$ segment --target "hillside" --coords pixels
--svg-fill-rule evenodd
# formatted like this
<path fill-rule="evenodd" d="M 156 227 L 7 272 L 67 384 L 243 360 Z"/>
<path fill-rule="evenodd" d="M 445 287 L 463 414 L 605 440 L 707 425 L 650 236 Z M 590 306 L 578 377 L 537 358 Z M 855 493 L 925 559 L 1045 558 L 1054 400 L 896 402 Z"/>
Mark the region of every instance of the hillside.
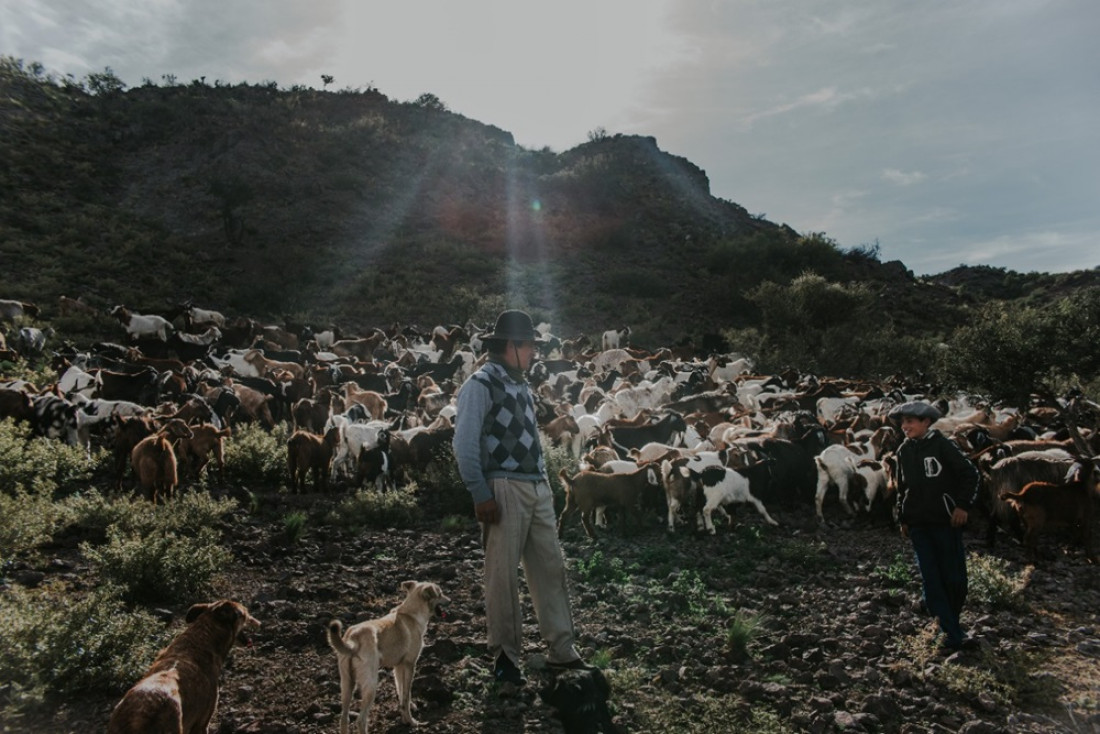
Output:
<path fill-rule="evenodd" d="M 988 268 L 917 281 L 901 262 L 880 263 L 875 249 L 842 250 L 823 234 L 802 235 L 712 195 L 704 169 L 662 150 L 652 137 L 593 134 L 590 141 L 562 153 L 523 149 L 507 131 L 452 113 L 429 94 L 414 103 L 396 103 L 375 89 L 332 92 L 264 85 L 146 85 L 127 90 L 109 74 L 59 81 L 14 59 L 0 62 L 0 154 L 7 163 L 0 173 L 0 258 L 0 296 L 42 303 L 48 316 L 61 293 L 107 308 L 122 301 L 141 311 L 161 311 L 187 297 L 233 314 L 338 324 L 350 331 L 394 321 L 427 325 L 487 318 L 505 303 L 526 307 L 565 335 L 629 323 L 642 342 L 661 343 L 726 328 L 758 325 L 761 317 L 745 294 L 765 279 L 783 284 L 808 270 L 835 282 L 863 282 L 881 294 L 882 312 L 899 331 L 943 335 L 964 321 L 969 305 L 991 298 L 1022 298 L 1047 281 Z M 1086 284 L 1100 282 L 1096 272 L 1083 274 Z"/>

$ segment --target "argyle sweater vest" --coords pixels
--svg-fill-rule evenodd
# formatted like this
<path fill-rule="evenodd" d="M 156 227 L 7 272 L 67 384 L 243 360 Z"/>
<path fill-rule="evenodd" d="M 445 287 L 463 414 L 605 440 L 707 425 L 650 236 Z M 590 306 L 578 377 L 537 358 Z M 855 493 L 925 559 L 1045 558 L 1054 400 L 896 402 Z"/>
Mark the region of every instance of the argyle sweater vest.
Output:
<path fill-rule="evenodd" d="M 470 377 L 489 389 L 492 406 L 486 416 L 483 427 L 487 456 L 484 468 L 486 475 L 496 471 L 545 476 L 545 466 L 538 437 L 533 403 L 526 385 L 509 379 L 502 366 L 491 362 Z"/>

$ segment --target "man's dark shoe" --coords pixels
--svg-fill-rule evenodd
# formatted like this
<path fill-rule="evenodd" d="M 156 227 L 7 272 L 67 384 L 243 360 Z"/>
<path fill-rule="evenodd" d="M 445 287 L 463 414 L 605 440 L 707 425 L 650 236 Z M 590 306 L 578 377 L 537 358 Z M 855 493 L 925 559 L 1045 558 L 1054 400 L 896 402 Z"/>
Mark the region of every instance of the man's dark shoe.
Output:
<path fill-rule="evenodd" d="M 597 668 L 585 662 L 580 657 L 571 661 L 565 662 L 548 662 L 547 666 L 551 671 L 582 670 L 591 671 Z"/>
<path fill-rule="evenodd" d="M 519 668 L 515 664 L 506 654 L 502 653 L 498 657 L 494 669 L 493 676 L 495 683 L 510 683 L 518 687 L 525 686 L 527 682 Z"/>

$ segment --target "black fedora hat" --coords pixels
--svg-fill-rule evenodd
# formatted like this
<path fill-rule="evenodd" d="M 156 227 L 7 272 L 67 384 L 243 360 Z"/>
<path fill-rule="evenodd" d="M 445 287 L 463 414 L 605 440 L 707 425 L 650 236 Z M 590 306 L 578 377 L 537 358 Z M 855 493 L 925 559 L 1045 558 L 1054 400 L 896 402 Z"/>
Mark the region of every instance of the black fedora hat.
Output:
<path fill-rule="evenodd" d="M 519 310 L 506 310 L 499 315 L 492 334 L 484 338 L 485 341 L 534 341 L 536 336 L 531 318 L 526 312 Z"/>

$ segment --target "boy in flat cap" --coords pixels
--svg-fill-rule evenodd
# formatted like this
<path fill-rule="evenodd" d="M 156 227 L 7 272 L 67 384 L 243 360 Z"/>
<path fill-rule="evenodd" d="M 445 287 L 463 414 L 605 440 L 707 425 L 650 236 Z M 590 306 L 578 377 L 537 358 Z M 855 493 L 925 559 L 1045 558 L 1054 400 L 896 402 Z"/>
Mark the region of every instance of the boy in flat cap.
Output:
<path fill-rule="evenodd" d="M 482 525 L 485 556 L 484 577 L 489 650 L 495 658 L 494 681 L 522 685 L 526 684 L 521 672 L 523 633 L 517 567 L 522 563 L 541 634 L 548 647 L 548 662 L 552 669 L 587 668 L 574 646 L 575 639 L 563 557 L 557 536 L 555 511 L 537 427 L 533 401 L 523 373 L 530 367 L 535 348 L 535 331 L 528 313 L 511 310 L 499 314 L 493 334 L 485 340 L 489 360 L 462 385 L 457 398 L 453 445 L 460 474 L 472 496 L 476 517 Z"/>
<path fill-rule="evenodd" d="M 923 600 L 930 614 L 936 617 L 944 635 L 943 648 L 950 650 L 974 647 L 974 641 L 966 637 L 959 621 L 968 586 L 966 555 L 962 532 L 971 508 L 978 498 L 979 474 L 976 468 L 955 443 L 931 426 L 941 415 L 936 408 L 924 402 L 909 402 L 895 408 L 889 415 L 900 420 L 901 431 L 906 437 L 898 450 L 899 521 L 903 535 L 911 540 L 923 581 Z"/>

